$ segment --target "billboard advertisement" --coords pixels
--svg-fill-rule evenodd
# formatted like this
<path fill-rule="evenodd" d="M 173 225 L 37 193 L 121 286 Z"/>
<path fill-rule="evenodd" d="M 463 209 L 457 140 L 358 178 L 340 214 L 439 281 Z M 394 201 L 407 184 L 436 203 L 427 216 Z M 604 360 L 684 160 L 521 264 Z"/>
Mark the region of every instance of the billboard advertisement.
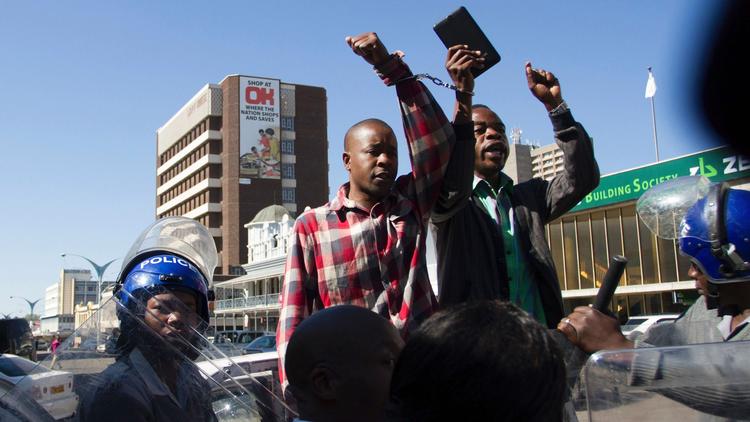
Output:
<path fill-rule="evenodd" d="M 240 165 L 240 183 L 248 183 L 252 178 L 275 179 L 280 179 L 281 174 L 280 123 L 280 80 L 240 76 L 239 81 L 239 109 Z"/>

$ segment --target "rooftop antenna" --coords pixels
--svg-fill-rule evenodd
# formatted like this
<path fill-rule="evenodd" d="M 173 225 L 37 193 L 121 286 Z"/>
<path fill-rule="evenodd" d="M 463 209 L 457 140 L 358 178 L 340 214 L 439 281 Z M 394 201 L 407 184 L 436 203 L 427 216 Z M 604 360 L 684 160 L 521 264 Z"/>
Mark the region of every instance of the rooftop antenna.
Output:
<path fill-rule="evenodd" d="M 522 129 L 521 129 L 517 127 L 511 129 L 511 139 L 513 144 L 521 144 L 522 132 L 523 134 Z"/>

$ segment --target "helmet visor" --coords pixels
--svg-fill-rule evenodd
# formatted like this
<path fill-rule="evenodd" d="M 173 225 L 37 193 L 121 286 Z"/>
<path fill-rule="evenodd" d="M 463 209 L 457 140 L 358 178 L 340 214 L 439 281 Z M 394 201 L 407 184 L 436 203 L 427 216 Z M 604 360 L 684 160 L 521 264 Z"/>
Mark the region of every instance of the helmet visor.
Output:
<path fill-rule="evenodd" d="M 674 179 L 655 186 L 643 194 L 636 203 L 636 210 L 641 220 L 657 237 L 665 239 L 678 239 L 680 236 L 683 220 L 688 211 L 694 204 L 708 193 L 711 182 L 703 176 L 690 176 Z"/>
<path fill-rule="evenodd" d="M 214 240 L 207 228 L 195 220 L 183 217 L 168 217 L 156 221 L 143 232 L 134 243 L 123 261 L 123 266 L 119 278 L 125 277 L 130 267 L 134 264 L 136 260 L 150 253 L 171 252 L 179 255 L 191 261 L 205 277 L 208 282 L 212 283 L 213 273 L 218 262 L 218 257 Z"/>

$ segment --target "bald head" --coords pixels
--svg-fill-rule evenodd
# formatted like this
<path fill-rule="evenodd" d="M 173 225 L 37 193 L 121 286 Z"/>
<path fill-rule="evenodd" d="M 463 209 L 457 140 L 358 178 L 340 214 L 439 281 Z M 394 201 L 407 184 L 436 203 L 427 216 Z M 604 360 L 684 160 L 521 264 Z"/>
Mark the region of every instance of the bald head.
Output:
<path fill-rule="evenodd" d="M 361 139 L 361 135 L 372 130 L 384 130 L 393 134 L 393 130 L 385 121 L 375 118 L 368 118 L 356 123 L 347 130 L 344 139 L 344 151 L 350 151 L 351 145 L 351 141 L 355 139 Z"/>
<path fill-rule="evenodd" d="M 317 312 L 303 321 L 294 331 L 286 351 L 285 368 L 292 393 L 298 401 L 301 418 L 312 420 L 361 420 L 361 414 L 372 415 L 374 421 L 382 413 L 387 399 L 392 371 L 397 357 L 404 345 L 396 330 L 389 321 L 365 308 L 348 305 L 340 305 Z"/>

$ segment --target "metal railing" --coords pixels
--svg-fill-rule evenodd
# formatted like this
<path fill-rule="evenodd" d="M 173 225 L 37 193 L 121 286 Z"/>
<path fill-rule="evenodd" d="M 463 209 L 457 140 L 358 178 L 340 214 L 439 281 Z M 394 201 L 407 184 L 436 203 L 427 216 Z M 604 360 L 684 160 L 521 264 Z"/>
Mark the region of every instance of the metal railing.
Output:
<path fill-rule="evenodd" d="M 279 296 L 278 292 L 273 294 L 268 294 L 248 297 L 246 298 L 240 298 L 224 299 L 215 301 L 215 310 L 228 310 L 232 309 L 239 310 L 248 310 L 265 307 L 278 304 Z"/>
<path fill-rule="evenodd" d="M 249 245 L 249 263 L 251 263 L 282 256 L 285 257 L 287 253 L 288 246 L 291 233 L 286 234 L 279 234 L 275 239 L 271 239 Z"/>

